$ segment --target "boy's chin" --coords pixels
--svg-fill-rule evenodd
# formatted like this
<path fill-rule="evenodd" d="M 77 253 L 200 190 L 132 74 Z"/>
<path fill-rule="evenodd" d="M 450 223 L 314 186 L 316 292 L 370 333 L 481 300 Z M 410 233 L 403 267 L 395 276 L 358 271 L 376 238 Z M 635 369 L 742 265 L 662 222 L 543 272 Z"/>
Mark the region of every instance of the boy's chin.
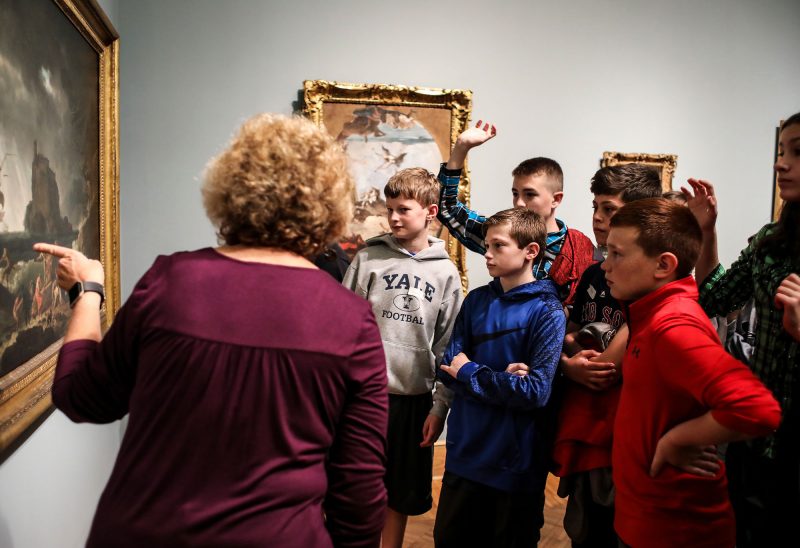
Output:
<path fill-rule="evenodd" d="M 612 297 L 617 300 L 620 301 L 624 301 L 629 300 L 628 297 L 623 294 L 616 287 L 612 286 L 610 286 L 610 290 L 609 291 Z"/>

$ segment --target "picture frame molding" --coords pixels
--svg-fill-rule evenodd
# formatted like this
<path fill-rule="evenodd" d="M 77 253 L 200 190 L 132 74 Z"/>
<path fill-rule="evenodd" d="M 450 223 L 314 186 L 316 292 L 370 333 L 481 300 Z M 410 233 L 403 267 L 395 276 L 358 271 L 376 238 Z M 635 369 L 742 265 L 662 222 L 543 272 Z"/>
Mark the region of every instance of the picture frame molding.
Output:
<path fill-rule="evenodd" d="M 673 154 L 630 153 L 622 152 L 605 151 L 602 156 L 601 163 L 601 167 L 605 167 L 633 163 L 638 163 L 650 166 L 659 169 L 662 185 L 662 192 L 666 192 L 672 190 L 672 183 L 677 167 L 678 156 Z"/>
<path fill-rule="evenodd" d="M 387 84 L 375 84 L 355 83 L 321 80 L 304 80 L 303 85 L 304 108 L 301 113 L 320 127 L 324 127 L 323 111 L 325 103 L 341 103 L 388 106 L 450 109 L 450 150 L 457 138 L 468 126 L 471 114 L 472 94 L 470 90 L 421 87 Z M 459 270 L 463 289 L 466 294 L 468 286 L 466 259 L 466 250 L 462 244 L 448 232 L 443 238 L 449 256 Z M 459 185 L 459 200 L 467 206 L 470 201 L 470 181 L 468 169 L 465 164 Z"/>
<path fill-rule="evenodd" d="M 51 0 L 98 55 L 99 194 L 99 226 L 100 260 L 104 267 L 106 300 L 101 315 L 102 330 L 108 328 L 121 302 L 119 260 L 119 35 L 96 0 Z M 50 393 L 62 339 L 52 344 L 24 363 L 0 378 L 0 462 L 6 459 L 47 417 L 53 409 Z"/>

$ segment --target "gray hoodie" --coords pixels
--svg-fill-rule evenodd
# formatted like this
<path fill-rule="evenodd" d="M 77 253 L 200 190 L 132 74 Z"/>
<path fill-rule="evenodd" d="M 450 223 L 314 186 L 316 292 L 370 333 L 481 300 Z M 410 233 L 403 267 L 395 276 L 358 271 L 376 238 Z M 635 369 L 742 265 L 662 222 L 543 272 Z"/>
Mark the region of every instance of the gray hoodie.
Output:
<path fill-rule="evenodd" d="M 431 392 L 435 384 L 434 403 L 431 413 L 445 419 L 453 394 L 436 379 L 436 371 L 450 336 L 462 299 L 460 274 L 449 258 L 442 240 L 429 236 L 430 246 L 414 255 L 402 248 L 390 233 L 368 239 L 365 248 L 358 252 L 344 277 L 343 284 L 370 302 L 380 330 L 387 361 L 389 394 L 416 395 Z"/>

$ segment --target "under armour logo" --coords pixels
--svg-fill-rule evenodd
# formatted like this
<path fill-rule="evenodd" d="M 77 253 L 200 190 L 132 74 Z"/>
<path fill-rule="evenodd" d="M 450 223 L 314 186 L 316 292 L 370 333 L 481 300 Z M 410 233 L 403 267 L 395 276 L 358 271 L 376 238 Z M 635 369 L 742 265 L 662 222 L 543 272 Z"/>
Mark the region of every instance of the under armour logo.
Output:
<path fill-rule="evenodd" d="M 638 347 L 639 346 L 635 346 L 631 352 L 631 353 L 634 357 L 638 359 L 640 350 Z"/>

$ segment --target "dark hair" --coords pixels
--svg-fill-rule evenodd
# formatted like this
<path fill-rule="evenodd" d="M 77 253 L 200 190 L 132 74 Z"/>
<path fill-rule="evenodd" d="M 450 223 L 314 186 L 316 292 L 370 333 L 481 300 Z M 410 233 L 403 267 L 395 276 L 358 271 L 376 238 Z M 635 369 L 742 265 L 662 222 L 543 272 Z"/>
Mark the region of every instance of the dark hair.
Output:
<path fill-rule="evenodd" d="M 484 238 L 490 227 L 508 224 L 510 226 L 509 235 L 516 241 L 519 248 L 521 249 L 531 243 L 537 243 L 539 246 L 539 256 L 543 257 L 545 248 L 547 231 L 544 222 L 540 216 L 534 212 L 526 209 L 517 207 L 503 210 L 494 214 L 485 221 L 482 227 Z"/>
<path fill-rule="evenodd" d="M 552 188 L 553 192 L 559 192 L 563 191 L 563 172 L 561 167 L 556 161 L 549 158 L 541 157 L 538 157 L 525 160 L 518 165 L 512 172 L 512 177 L 523 177 L 533 175 L 545 174 L 553 179 L 555 184 Z"/>
<path fill-rule="evenodd" d="M 662 185 L 660 176 L 657 170 L 647 165 L 634 163 L 603 167 L 596 172 L 592 179 L 590 187 L 591 192 L 596 195 L 607 195 L 618 196 L 625 203 L 643 199 L 660 197 L 662 193 Z"/>
<path fill-rule="evenodd" d="M 688 200 L 686 196 L 683 192 L 675 190 L 669 190 L 671 191 L 664 192 L 662 196 L 663 198 L 682 205 L 688 205 Z"/>
<path fill-rule="evenodd" d="M 781 126 L 781 131 L 788 127 L 792 125 L 799 124 L 800 122 L 800 112 L 799 112 L 792 115 L 783 122 Z"/>
<path fill-rule="evenodd" d="M 758 249 L 766 253 L 785 254 L 792 259 L 796 266 L 800 261 L 800 202 L 784 202 L 777 222 L 773 231 L 762 238 L 758 244 Z M 781 126 L 781 132 L 790 126 L 800 124 L 800 111 L 786 119 Z"/>
<path fill-rule="evenodd" d="M 656 257 L 662 253 L 668 252 L 674 254 L 678 260 L 676 274 L 679 279 L 690 274 L 699 256 L 702 243 L 702 233 L 696 218 L 686 206 L 661 198 L 650 198 L 632 202 L 619 209 L 610 221 L 611 228 L 622 227 L 632 227 L 638 230 L 637 243 L 648 257 Z"/>

